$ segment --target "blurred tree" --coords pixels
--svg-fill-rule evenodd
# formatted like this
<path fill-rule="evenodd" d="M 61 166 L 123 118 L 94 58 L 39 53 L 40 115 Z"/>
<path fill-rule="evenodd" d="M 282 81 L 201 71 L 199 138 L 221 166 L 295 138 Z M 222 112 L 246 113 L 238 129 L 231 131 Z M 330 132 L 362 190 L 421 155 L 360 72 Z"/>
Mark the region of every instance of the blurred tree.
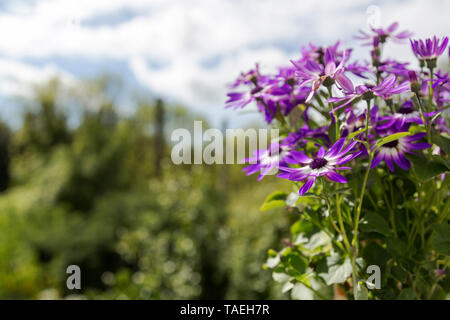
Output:
<path fill-rule="evenodd" d="M 10 180 L 10 135 L 11 135 L 10 130 L 6 124 L 0 122 L 0 192 L 4 191 L 8 188 Z"/>
<path fill-rule="evenodd" d="M 261 269 L 268 248 L 278 246 L 288 219 L 278 212 L 260 213 L 255 203 L 261 202 L 268 192 L 283 182 L 268 179 L 268 183 L 254 186 L 237 167 L 198 165 L 173 165 L 170 161 L 170 150 L 166 146 L 171 130 L 181 127 L 191 128 L 197 116 L 178 106 L 162 106 L 162 102 L 157 103 L 141 101 L 135 113 L 128 116 L 121 115 L 113 97 L 108 94 L 108 79 L 103 78 L 69 91 L 56 80 L 38 88 L 35 99 L 24 115 L 22 127 L 14 132 L 0 125 L 0 185 L 5 191 L 0 198 L 0 298 L 56 298 L 74 294 L 65 287 L 67 265 L 76 264 L 82 268 L 82 290 L 77 293 L 89 298 L 183 299 L 264 298 L 280 297 L 268 279 L 270 273 Z M 69 103 L 76 108 L 79 123 L 72 126 L 74 114 L 70 113 Z M 261 201 L 247 201 L 249 196 L 256 197 Z"/>

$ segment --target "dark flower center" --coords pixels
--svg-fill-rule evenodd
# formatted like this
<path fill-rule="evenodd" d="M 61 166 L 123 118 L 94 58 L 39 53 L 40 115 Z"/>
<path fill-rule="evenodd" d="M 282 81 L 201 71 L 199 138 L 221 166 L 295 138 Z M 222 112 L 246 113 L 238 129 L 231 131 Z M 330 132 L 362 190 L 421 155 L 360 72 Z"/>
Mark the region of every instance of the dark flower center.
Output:
<path fill-rule="evenodd" d="M 383 145 L 383 147 L 390 148 L 395 148 L 398 144 L 398 140 L 394 140 L 394 141 L 389 142 Z"/>
<path fill-rule="evenodd" d="M 409 107 L 401 107 L 397 112 L 397 113 L 402 114 L 409 114 L 413 112 L 413 109 Z"/>
<path fill-rule="evenodd" d="M 319 169 L 323 167 L 327 164 L 328 161 L 326 159 L 322 158 L 317 158 L 313 160 L 309 165 L 311 169 Z"/>

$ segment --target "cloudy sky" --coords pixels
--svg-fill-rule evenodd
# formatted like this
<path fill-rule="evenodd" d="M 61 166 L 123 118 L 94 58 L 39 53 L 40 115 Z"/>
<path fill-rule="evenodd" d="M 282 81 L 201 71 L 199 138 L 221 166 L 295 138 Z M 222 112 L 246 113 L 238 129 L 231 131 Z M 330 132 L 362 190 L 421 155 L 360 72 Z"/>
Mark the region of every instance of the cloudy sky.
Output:
<path fill-rule="evenodd" d="M 30 83 L 38 83 L 56 75 L 69 82 L 107 72 L 120 74 L 130 86 L 138 86 L 153 95 L 184 104 L 207 115 L 217 124 L 222 117 L 234 117 L 233 112 L 223 110 L 226 87 L 240 71 L 252 67 L 257 60 L 264 70 L 272 70 L 277 65 L 287 64 L 289 59 L 298 55 L 300 46 L 309 42 L 328 45 L 341 38 L 349 46 L 355 45 L 353 37 L 359 28 L 366 28 L 369 22 L 385 26 L 396 20 L 400 23 L 400 28 L 414 31 L 417 37 L 449 35 L 450 0 L 375 1 L 355 0 L 326 0 L 132 0 L 0 0 L 0 101 L 2 105 L 0 116 L 5 120 L 11 120 L 17 113 L 8 102 L 9 98 L 26 94 Z M 413 61 L 408 47 L 392 44 L 385 53 Z M 361 49 L 355 51 L 355 57 L 364 57 L 365 51 Z"/>

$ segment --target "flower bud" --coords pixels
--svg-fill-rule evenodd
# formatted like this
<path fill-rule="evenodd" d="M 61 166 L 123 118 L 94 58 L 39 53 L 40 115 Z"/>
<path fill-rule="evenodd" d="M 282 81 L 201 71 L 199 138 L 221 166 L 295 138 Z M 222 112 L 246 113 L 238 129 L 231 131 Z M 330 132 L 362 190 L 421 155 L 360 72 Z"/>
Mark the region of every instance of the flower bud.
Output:
<path fill-rule="evenodd" d="M 420 92 L 421 87 L 417 77 L 417 75 L 415 71 L 408 71 L 408 74 L 410 83 L 411 91 L 417 94 Z"/>
<path fill-rule="evenodd" d="M 373 42 L 373 46 L 374 48 L 378 48 L 379 46 L 379 39 L 378 37 L 374 37 Z"/>

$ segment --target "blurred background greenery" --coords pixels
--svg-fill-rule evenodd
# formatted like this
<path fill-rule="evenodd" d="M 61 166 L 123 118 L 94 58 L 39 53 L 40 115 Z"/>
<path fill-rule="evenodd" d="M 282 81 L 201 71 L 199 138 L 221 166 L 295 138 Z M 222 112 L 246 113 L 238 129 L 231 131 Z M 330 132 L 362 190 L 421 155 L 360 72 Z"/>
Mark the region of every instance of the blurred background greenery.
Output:
<path fill-rule="evenodd" d="M 281 179 L 266 177 L 263 183 L 256 183 L 256 176 L 245 177 L 241 165 L 173 165 L 170 159 L 170 132 L 175 128 L 192 128 L 194 119 L 201 119 L 184 108 L 149 99 L 139 99 L 137 111 L 131 115 L 123 114 L 110 91 L 121 84 L 108 76 L 73 87 L 64 86 L 56 79 L 35 89 L 35 98 L 22 102 L 23 118 L 20 127 L 10 129 L 5 121 L 0 124 L 0 299 L 48 299 L 71 298 L 104 299 L 262 299 L 286 298 L 270 279 L 271 273 L 262 269 L 268 248 L 280 248 L 283 237 L 287 234 L 290 217 L 283 210 L 259 212 L 259 206 L 272 190 L 285 187 Z M 72 264 L 80 265 L 82 289 L 69 291 L 66 287 L 66 267 Z"/>

